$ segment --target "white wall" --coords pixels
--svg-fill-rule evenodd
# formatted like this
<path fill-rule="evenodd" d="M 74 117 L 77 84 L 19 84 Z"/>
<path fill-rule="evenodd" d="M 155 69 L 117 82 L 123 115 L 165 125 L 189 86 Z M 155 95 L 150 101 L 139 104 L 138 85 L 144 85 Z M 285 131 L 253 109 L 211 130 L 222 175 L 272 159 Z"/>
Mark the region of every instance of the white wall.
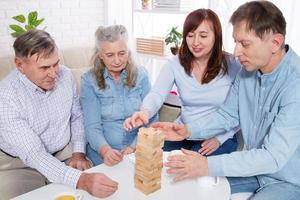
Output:
<path fill-rule="evenodd" d="M 94 32 L 99 25 L 104 25 L 105 17 L 104 10 L 104 0 L 0 0 L 0 57 L 13 54 L 13 50 L 12 47 L 14 39 L 11 37 L 10 32 L 9 25 L 17 22 L 10 17 L 20 14 L 27 14 L 31 11 L 37 10 L 40 18 L 44 16 L 45 20 L 39 27 L 47 26 L 46 31 L 50 33 L 54 38 L 59 48 L 66 48 L 72 46 L 83 46 L 93 45 L 94 39 Z"/>

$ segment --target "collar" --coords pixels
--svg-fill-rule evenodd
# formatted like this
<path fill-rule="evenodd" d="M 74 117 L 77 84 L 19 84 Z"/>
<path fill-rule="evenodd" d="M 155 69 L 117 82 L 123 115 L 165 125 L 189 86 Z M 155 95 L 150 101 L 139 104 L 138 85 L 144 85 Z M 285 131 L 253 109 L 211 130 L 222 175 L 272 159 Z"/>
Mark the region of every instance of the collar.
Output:
<path fill-rule="evenodd" d="M 275 69 L 271 72 L 266 74 L 262 74 L 258 69 L 256 73 L 258 75 L 256 76 L 263 80 L 265 79 L 270 81 L 274 80 L 277 76 L 282 70 L 282 69 L 286 68 L 287 65 L 293 53 L 292 49 L 287 45 L 285 45 L 285 49 L 286 53 L 285 54 Z"/>
<path fill-rule="evenodd" d="M 55 84 L 53 89 L 48 91 L 45 91 L 36 85 L 31 81 L 23 74 L 18 70 L 17 71 L 17 75 L 20 80 L 30 92 L 34 93 L 38 92 L 44 94 L 50 94 L 54 89 L 55 91 L 56 85 L 57 84 Z M 57 83 L 57 80 L 56 81 Z"/>
<path fill-rule="evenodd" d="M 108 71 L 106 67 L 103 74 L 104 78 L 105 79 L 110 78 L 108 79 L 114 80 L 110 73 Z M 124 71 L 123 69 L 120 75 L 120 79 L 123 80 L 127 77 L 127 72 L 125 68 Z"/>

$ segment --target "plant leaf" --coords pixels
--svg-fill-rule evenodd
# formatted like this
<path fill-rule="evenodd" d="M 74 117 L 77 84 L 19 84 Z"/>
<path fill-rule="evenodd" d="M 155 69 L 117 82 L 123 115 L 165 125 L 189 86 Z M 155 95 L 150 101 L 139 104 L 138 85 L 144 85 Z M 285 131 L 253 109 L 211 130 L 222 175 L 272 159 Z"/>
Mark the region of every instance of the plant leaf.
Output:
<path fill-rule="evenodd" d="M 24 15 L 18 15 L 11 18 L 14 19 L 19 22 L 22 23 L 23 23 L 27 20 L 26 19 Z"/>
<path fill-rule="evenodd" d="M 15 32 L 11 33 L 11 36 L 15 38 L 16 38 L 22 35 L 24 33 L 18 32 Z"/>
<path fill-rule="evenodd" d="M 38 20 L 37 19 L 34 23 L 35 28 L 36 27 L 40 25 L 45 19 L 43 18 Z"/>
<path fill-rule="evenodd" d="M 29 13 L 28 16 L 28 25 L 34 25 L 34 24 L 37 19 L 38 14 L 37 11 L 33 11 Z"/>
<path fill-rule="evenodd" d="M 36 27 L 32 25 L 25 25 L 25 29 L 28 31 L 29 30 L 34 30 Z"/>
<path fill-rule="evenodd" d="M 11 24 L 13 25 L 9 25 L 9 26 L 13 31 L 23 33 L 27 31 L 20 26 L 15 24 Z"/>

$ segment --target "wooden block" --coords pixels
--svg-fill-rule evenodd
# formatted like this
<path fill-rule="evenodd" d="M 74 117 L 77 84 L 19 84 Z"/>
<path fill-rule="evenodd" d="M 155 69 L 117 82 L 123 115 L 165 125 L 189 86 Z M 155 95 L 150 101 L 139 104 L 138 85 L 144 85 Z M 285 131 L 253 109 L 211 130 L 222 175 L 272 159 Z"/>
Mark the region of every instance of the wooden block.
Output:
<path fill-rule="evenodd" d="M 147 179 L 151 179 L 151 177 L 157 177 L 155 176 L 160 175 L 162 170 L 161 171 L 161 167 L 157 167 L 154 169 L 146 168 L 140 165 L 136 165 L 135 168 L 135 174 L 136 174 L 149 178 Z"/>
<path fill-rule="evenodd" d="M 154 148 L 152 147 L 160 146 L 161 149 L 163 146 L 164 138 L 164 134 L 160 131 L 156 129 L 152 128 L 140 128 L 138 133 L 138 137 L 137 146 L 142 145 L 150 148 L 150 147 Z"/>
<path fill-rule="evenodd" d="M 136 177 L 135 178 L 135 187 L 142 192 L 147 195 L 156 191 L 160 189 L 161 187 L 161 185 L 160 181 L 148 183 L 146 183 L 142 180 Z"/>
<path fill-rule="evenodd" d="M 152 162 L 156 161 L 162 157 L 163 153 L 162 149 L 156 149 L 151 151 L 151 149 L 149 150 L 148 148 L 144 148 L 144 149 L 139 146 L 139 147 L 136 148 L 136 153 L 135 151 L 136 159 L 146 160 L 144 161 L 148 162 Z"/>
<path fill-rule="evenodd" d="M 134 179 L 135 183 L 135 187 L 144 193 L 149 194 L 159 189 L 160 189 L 162 165 L 163 152 L 161 148 L 162 148 L 164 140 L 164 135 L 159 131 L 155 129 L 151 128 L 140 128 L 138 134 L 135 156 L 136 156 L 135 163 L 135 174 Z"/>
<path fill-rule="evenodd" d="M 150 188 L 157 185 L 160 185 L 160 180 L 158 179 L 156 179 L 152 181 L 146 181 L 137 176 L 135 178 L 135 184 L 136 184 L 144 188 Z"/>
<path fill-rule="evenodd" d="M 135 175 L 140 177 L 144 180 L 146 181 L 150 181 L 161 177 L 161 168 L 155 170 L 147 171 L 146 171 L 142 168 L 137 167 L 135 173 Z"/>

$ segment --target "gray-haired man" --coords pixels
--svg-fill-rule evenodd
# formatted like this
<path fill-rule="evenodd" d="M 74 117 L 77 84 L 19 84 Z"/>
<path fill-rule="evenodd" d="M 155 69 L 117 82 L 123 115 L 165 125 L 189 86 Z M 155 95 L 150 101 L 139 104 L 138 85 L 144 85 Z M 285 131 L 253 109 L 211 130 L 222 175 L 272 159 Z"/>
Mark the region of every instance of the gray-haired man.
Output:
<path fill-rule="evenodd" d="M 14 44 L 16 70 L 12 71 L 0 84 L 0 177 L 1 181 L 0 186 L 0 199 L 8 199 L 42 186 L 46 184 L 47 179 L 51 182 L 65 184 L 75 188 L 81 188 L 98 197 L 105 197 L 110 195 L 116 191 L 118 184 L 101 173 L 88 174 L 81 172 L 91 166 L 85 157 L 85 138 L 84 134 L 82 114 L 76 90 L 76 85 L 70 70 L 63 66 L 59 65 L 58 51 L 55 42 L 47 32 L 39 30 L 30 31 L 17 38 Z M 68 147 L 69 142 L 73 148 L 68 152 Z M 62 161 L 68 161 L 68 166 Z"/>

